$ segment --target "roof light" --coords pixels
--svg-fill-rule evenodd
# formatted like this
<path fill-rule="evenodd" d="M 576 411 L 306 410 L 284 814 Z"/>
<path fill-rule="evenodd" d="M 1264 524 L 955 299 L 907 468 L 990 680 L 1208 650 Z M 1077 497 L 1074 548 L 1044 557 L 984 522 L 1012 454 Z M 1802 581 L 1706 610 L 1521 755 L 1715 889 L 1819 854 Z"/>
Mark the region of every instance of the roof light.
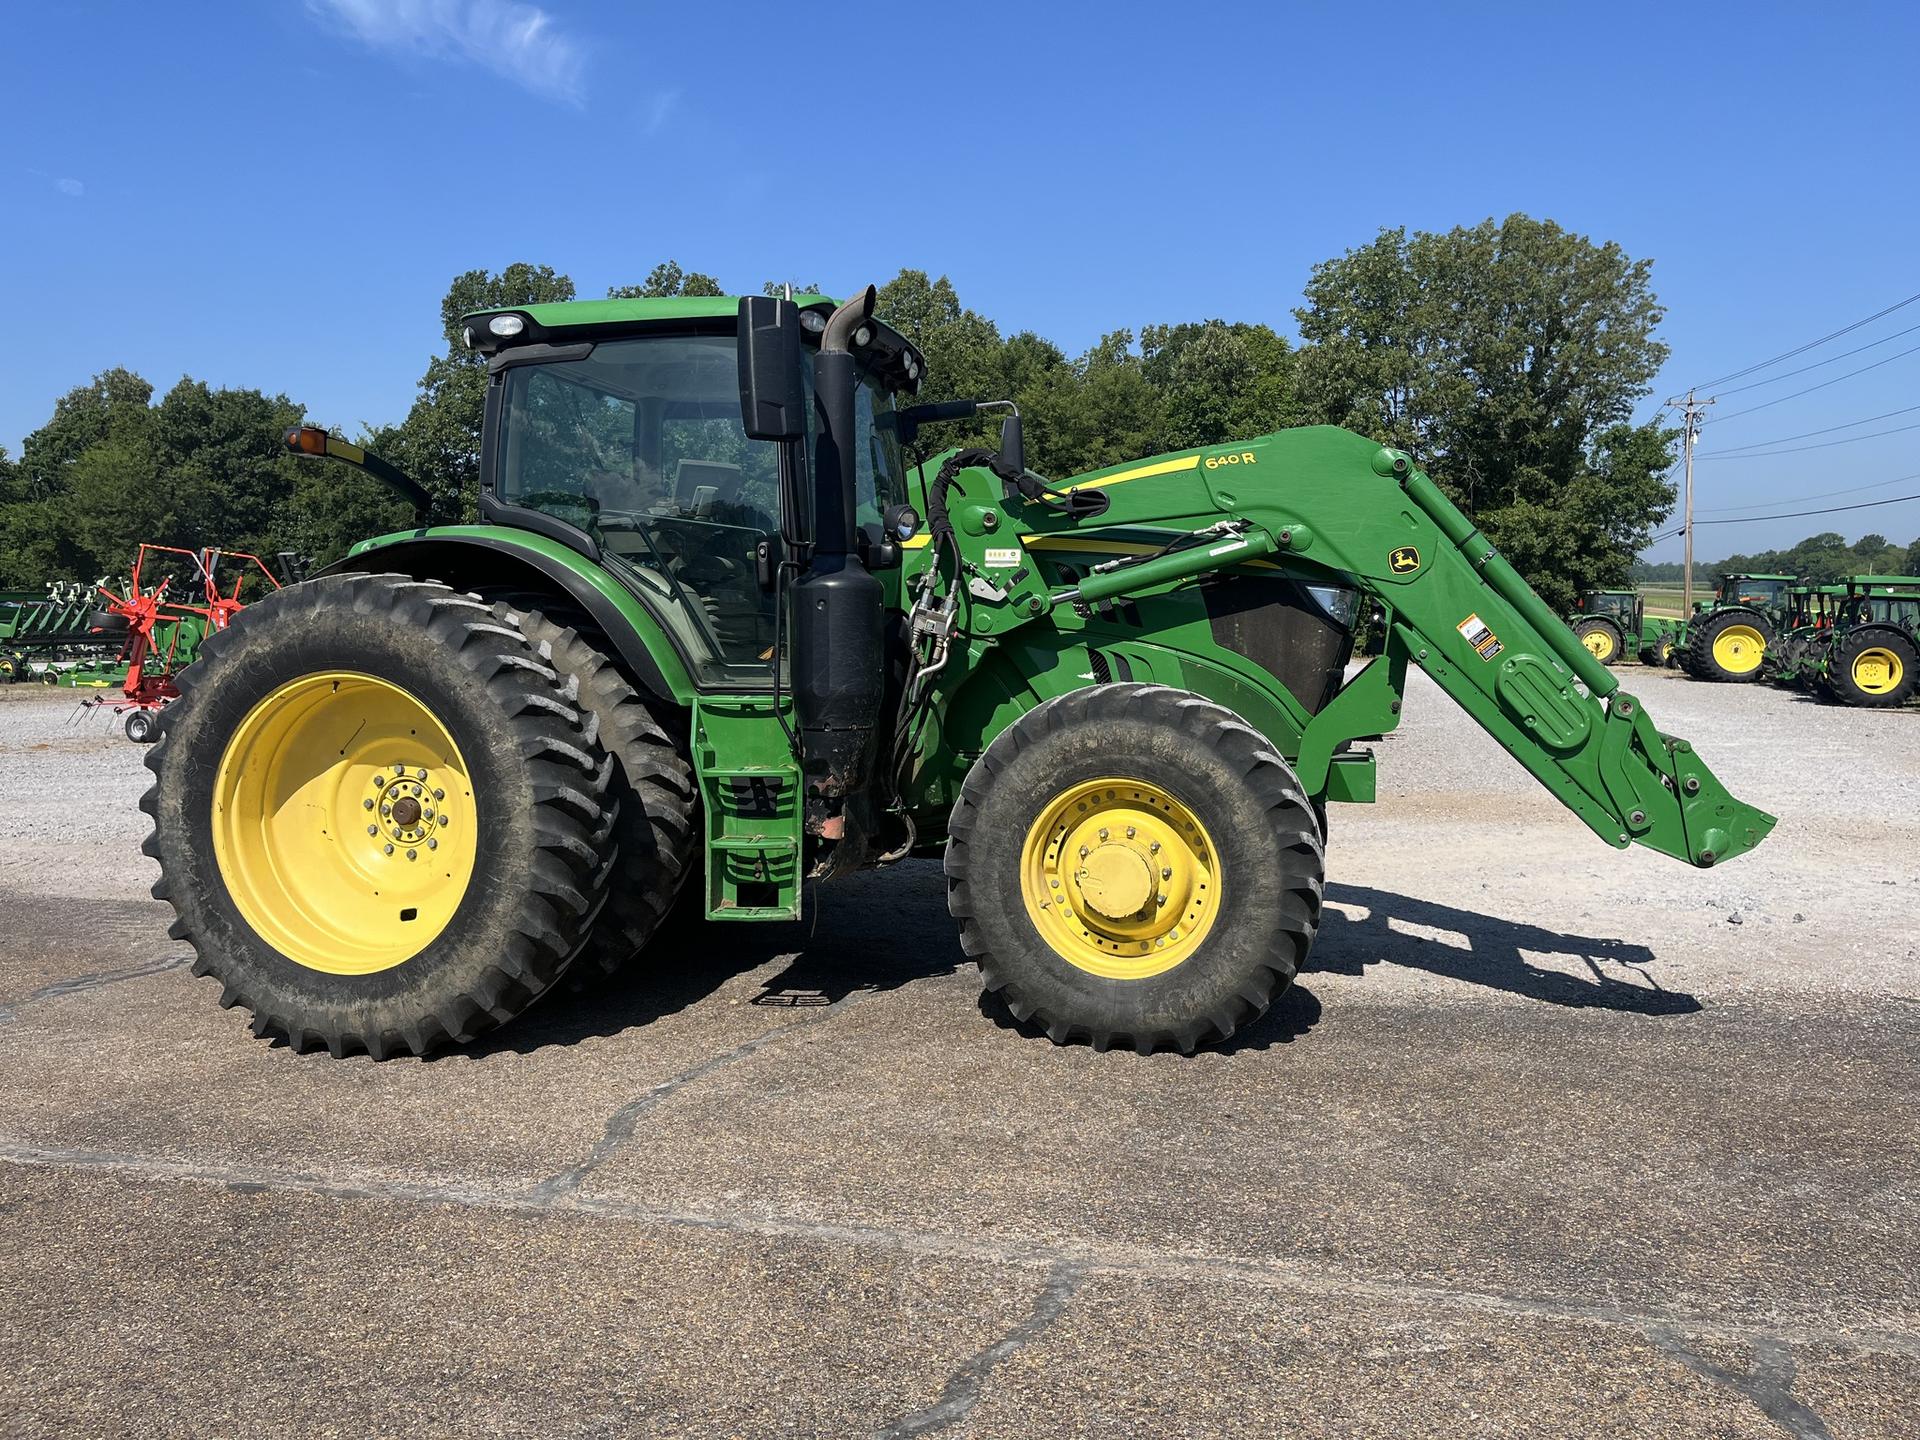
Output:
<path fill-rule="evenodd" d="M 465 347 L 471 350 L 474 345 L 474 334 L 472 326 L 467 326 L 463 328 L 462 336 Z"/>
<path fill-rule="evenodd" d="M 526 322 L 522 316 L 507 314 L 492 317 L 488 322 L 488 329 L 493 335 L 504 338 L 518 335 L 524 331 Z"/>
<path fill-rule="evenodd" d="M 810 333 L 818 334 L 824 331 L 827 321 L 825 315 L 815 308 L 801 312 L 800 322 L 803 328 Z"/>
<path fill-rule="evenodd" d="M 855 333 L 853 338 L 855 345 L 864 347 L 873 341 L 873 332 L 871 327 L 862 325 Z"/>

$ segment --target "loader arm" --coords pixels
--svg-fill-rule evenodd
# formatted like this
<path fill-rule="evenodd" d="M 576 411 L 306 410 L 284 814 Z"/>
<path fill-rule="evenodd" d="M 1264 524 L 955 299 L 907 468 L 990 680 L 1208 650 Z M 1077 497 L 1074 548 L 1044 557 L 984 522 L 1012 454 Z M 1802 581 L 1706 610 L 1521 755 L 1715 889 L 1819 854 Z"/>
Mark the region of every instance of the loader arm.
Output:
<path fill-rule="evenodd" d="M 1071 586 L 1038 592 L 1008 587 L 1013 623 L 1040 623 L 1063 606 L 1085 607 L 1220 571 L 1267 563 L 1357 586 L 1385 615 L 1385 652 L 1310 719 L 1294 765 L 1309 795 L 1324 790 L 1330 758 L 1344 741 L 1389 731 L 1398 721 L 1406 666 L 1416 664 L 1600 838 L 1621 849 L 1635 842 L 1705 868 L 1758 845 L 1776 819 L 1731 797 L 1686 740 L 1660 734 L 1642 704 L 1592 655 L 1467 518 L 1406 455 L 1334 427 L 1305 427 L 1075 479 L 1056 488 L 1103 491 L 1109 504 L 1091 519 L 1076 519 L 1059 503 L 1006 502 L 1025 542 L 1070 532 L 1086 538 L 1113 527 L 1148 527 L 1189 538 L 1166 553 L 1124 560 L 1090 573 Z M 962 550 L 992 563 L 962 524 Z"/>

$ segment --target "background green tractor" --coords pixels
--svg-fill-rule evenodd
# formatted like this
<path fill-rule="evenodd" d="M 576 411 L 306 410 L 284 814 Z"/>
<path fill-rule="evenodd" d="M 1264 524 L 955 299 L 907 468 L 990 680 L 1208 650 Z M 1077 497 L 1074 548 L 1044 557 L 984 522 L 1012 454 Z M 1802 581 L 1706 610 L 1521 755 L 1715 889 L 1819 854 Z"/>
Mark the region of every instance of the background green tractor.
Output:
<path fill-rule="evenodd" d="M 1765 670 L 1769 681 L 1784 688 L 1809 689 L 1816 679 L 1816 667 L 1827 633 L 1831 628 L 1847 588 L 1841 584 L 1823 585 L 1799 584 L 1788 588 L 1786 625 L 1772 648 Z"/>
<path fill-rule="evenodd" d="M 1669 663 L 1680 626 L 1675 620 L 1647 615 L 1644 598 L 1636 589 L 1598 589 L 1583 593 L 1576 602 L 1576 615 L 1569 620 L 1576 637 L 1601 664 L 1612 666 L 1631 655 L 1647 665 L 1660 666 Z"/>
<path fill-rule="evenodd" d="M 1695 678 L 1743 684 L 1760 678 L 1771 645 L 1788 623 L 1788 593 L 1798 577 L 1773 574 L 1722 574 L 1713 598 L 1697 602 L 1676 645 L 1682 667 Z"/>
<path fill-rule="evenodd" d="M 1911 699 L 1920 685 L 1920 577 L 1861 575 L 1846 578 L 1837 616 L 1810 664 L 1819 686 L 1829 695 L 1848 704 L 1866 708 L 1890 708 Z"/>
<path fill-rule="evenodd" d="M 415 529 L 365 542 L 330 570 L 264 598 L 207 639 L 149 757 L 158 887 L 223 997 L 297 1048 L 420 1053 L 510 1020 L 566 974 L 609 972 L 640 952 L 655 966 L 703 964 L 702 948 L 665 917 L 747 924 L 798 918 L 806 885 L 919 856 L 942 861 L 961 952 L 1012 1016 L 1055 1040 L 1187 1049 L 1223 1039 L 1262 1013 L 1303 964 L 1320 922 L 1328 802 L 1374 799 L 1374 757 L 1353 742 L 1395 728 L 1415 663 L 1603 840 L 1713 866 L 1761 842 L 1774 820 L 1730 797 L 1686 742 L 1666 735 L 1405 454 L 1326 426 L 1145 459 L 1055 484 L 1026 469 L 1021 420 L 1005 400 L 910 406 L 925 360 L 874 314 L 871 288 L 857 298 L 612 300 L 506 309 L 468 317 L 467 340 L 488 359 L 478 525 Z M 987 412 L 1004 417 L 999 448 L 925 452 L 928 428 Z M 420 488 L 372 456 L 318 430 L 293 431 L 295 449 L 360 465 L 416 499 Z M 1361 606 L 1379 616 L 1382 654 L 1346 679 Z"/>

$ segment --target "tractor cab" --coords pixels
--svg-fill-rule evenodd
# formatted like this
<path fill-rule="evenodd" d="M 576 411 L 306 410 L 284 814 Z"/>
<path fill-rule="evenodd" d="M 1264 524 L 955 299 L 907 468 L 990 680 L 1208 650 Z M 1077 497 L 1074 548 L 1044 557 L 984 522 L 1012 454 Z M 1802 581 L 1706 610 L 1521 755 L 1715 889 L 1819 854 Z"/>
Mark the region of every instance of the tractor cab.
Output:
<path fill-rule="evenodd" d="M 1845 595 L 1838 608 L 1837 622 L 1841 627 L 1869 623 L 1892 625 L 1920 632 L 1920 577 L 1861 575 L 1847 578 L 1842 587 L 1834 587 Z"/>
<path fill-rule="evenodd" d="M 1583 615 L 1604 616 L 1618 620 L 1627 630 L 1638 631 L 1644 609 L 1644 599 L 1636 589 L 1604 589 L 1585 592 L 1578 600 L 1577 607 Z"/>
<path fill-rule="evenodd" d="M 831 537 L 872 571 L 898 565 L 898 552 L 884 543 L 886 515 L 906 501 L 906 466 L 894 413 L 894 396 L 916 390 L 924 362 L 899 334 L 871 317 L 852 335 L 851 515 L 821 516 L 809 483 L 821 434 L 812 398 L 817 347 L 835 303 L 820 296 L 798 297 L 788 387 L 807 401 L 793 405 L 795 434 L 749 435 L 742 409 L 737 299 L 616 300 L 536 306 L 470 315 L 463 331 L 471 348 L 487 356 L 489 376 L 482 445 L 480 510 L 486 523 L 541 534 L 605 566 L 662 627 L 699 687 L 761 689 L 772 683 L 781 577 L 825 519 L 837 519 Z"/>
<path fill-rule="evenodd" d="M 1711 601 L 1696 602 L 1696 611 L 1713 609 L 1725 606 L 1744 606 L 1759 610 L 1778 620 L 1785 613 L 1788 591 L 1799 581 L 1797 576 L 1777 574 L 1745 574 L 1729 573 L 1718 576 L 1718 587 Z"/>

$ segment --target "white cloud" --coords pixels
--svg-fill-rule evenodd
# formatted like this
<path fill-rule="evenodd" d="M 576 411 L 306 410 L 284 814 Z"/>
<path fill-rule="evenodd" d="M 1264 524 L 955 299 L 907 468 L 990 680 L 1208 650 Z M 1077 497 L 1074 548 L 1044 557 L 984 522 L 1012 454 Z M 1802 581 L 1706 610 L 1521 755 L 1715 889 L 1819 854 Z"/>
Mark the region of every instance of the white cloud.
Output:
<path fill-rule="evenodd" d="M 643 134 L 650 137 L 660 133 L 678 106 L 682 93 L 681 89 L 675 88 L 656 93 L 650 101 L 642 121 Z"/>
<path fill-rule="evenodd" d="M 62 194 L 75 198 L 83 197 L 85 190 L 85 185 L 79 180 L 71 177 L 56 179 L 55 186 Z"/>
<path fill-rule="evenodd" d="M 307 0 L 308 9 L 317 16 L 335 21 L 370 46 L 468 62 L 486 68 L 538 94 L 577 103 L 581 97 L 586 54 L 579 43 L 559 31 L 551 15 L 537 6 L 512 0 Z"/>

